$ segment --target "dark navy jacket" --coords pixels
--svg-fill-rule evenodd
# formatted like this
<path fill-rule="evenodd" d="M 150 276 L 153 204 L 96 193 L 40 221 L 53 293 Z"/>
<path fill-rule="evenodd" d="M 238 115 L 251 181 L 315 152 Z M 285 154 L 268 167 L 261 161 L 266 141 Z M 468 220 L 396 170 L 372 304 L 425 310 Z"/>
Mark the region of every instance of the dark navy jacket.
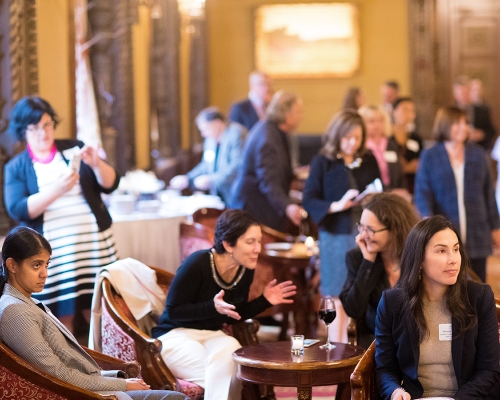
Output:
<path fill-rule="evenodd" d="M 229 205 L 232 208 L 242 209 L 248 212 L 261 223 L 279 231 L 284 231 L 287 224 L 286 208 L 291 202 L 288 194 L 293 175 L 289 152 L 287 134 L 279 129 L 278 124 L 265 120 L 259 122 L 248 135 L 245 145 L 242 164 L 232 187 Z"/>
<path fill-rule="evenodd" d="M 472 259 L 485 258 L 491 254 L 491 231 L 500 227 L 500 220 L 495 198 L 495 193 L 488 162 L 483 149 L 477 145 L 468 143 L 465 148 L 464 185 L 464 199 L 466 215 L 467 234 L 465 246 L 469 255 Z M 459 232 L 459 223 L 457 189 L 454 175 L 444 143 L 438 143 L 433 147 L 424 151 L 421 156 L 416 176 L 415 193 L 415 204 L 422 217 L 427 217 L 435 215 L 442 215 L 451 221 Z"/>
<path fill-rule="evenodd" d="M 457 320 L 452 319 L 452 357 L 458 388 L 454 398 L 459 400 L 498 399 L 498 381 L 500 377 L 499 360 L 500 351 L 498 325 L 494 296 L 490 286 L 468 280 L 467 289 L 469 301 L 478 319 L 478 324 L 464 333 L 460 333 Z M 418 366 L 420 351 L 417 326 L 413 320 L 407 321 L 406 312 L 401 306 L 403 293 L 398 287 L 384 292 L 380 301 L 377 312 L 375 333 L 376 339 L 376 382 L 383 399 L 389 399 L 393 391 L 401 386 L 410 394 L 412 399 L 423 397 L 423 388 L 418 379 Z"/>
<path fill-rule="evenodd" d="M 4 198 L 7 211 L 11 217 L 19 222 L 23 225 L 30 227 L 43 234 L 43 213 L 35 219 L 30 219 L 27 204 L 28 197 L 39 192 L 36 175 L 31 158 L 26 149 L 6 164 L 4 175 L 5 182 L 4 191 Z M 81 161 L 79 173 L 80 175 L 80 183 L 83 195 L 95 216 L 100 232 L 108 229 L 111 225 L 112 221 L 108 211 L 101 198 L 100 193 L 110 193 L 117 188 L 120 180 L 118 173 L 111 188 L 104 188 L 100 186 L 94 173 L 91 167 Z M 56 147 L 59 152 L 77 146 L 81 148 L 84 146 L 83 142 L 75 140 L 55 140 Z"/>
<path fill-rule="evenodd" d="M 259 121 L 259 117 L 249 98 L 244 100 L 236 103 L 231 107 L 229 114 L 229 120 L 235 122 L 239 123 L 247 128 L 249 132 L 255 124 Z"/>
<path fill-rule="evenodd" d="M 361 193 L 365 187 L 377 178 L 381 178 L 376 159 L 370 151 L 367 151 L 362 160 L 361 166 L 351 170 L 358 187 L 351 187 L 348 170 L 342 159 L 329 160 L 325 155 L 319 155 L 312 159 L 310 173 L 305 185 L 303 193 L 303 204 L 304 208 L 318 225 L 320 230 L 324 230 L 332 233 L 349 234 L 352 230 L 353 223 L 359 221 L 352 221 L 351 214 L 351 209 L 336 213 L 329 213 L 329 209 L 332 202 L 340 200 L 349 189 L 358 189 Z"/>

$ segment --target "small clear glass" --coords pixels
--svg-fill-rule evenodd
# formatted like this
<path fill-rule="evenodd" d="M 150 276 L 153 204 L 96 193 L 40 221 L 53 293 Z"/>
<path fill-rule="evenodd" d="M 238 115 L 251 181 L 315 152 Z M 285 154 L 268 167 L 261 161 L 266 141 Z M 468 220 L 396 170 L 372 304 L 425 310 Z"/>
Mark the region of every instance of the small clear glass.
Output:
<path fill-rule="evenodd" d="M 302 355 L 304 352 L 304 335 L 292 335 L 291 338 L 291 354 L 294 355 Z"/>

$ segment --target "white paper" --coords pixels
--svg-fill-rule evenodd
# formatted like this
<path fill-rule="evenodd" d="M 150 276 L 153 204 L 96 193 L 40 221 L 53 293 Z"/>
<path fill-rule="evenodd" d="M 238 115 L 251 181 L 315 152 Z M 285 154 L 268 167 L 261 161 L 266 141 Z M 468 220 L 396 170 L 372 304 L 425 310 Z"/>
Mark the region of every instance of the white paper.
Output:
<path fill-rule="evenodd" d="M 450 323 L 446 324 L 439 324 L 439 340 L 442 341 L 451 341 L 452 339 L 452 324 Z"/>

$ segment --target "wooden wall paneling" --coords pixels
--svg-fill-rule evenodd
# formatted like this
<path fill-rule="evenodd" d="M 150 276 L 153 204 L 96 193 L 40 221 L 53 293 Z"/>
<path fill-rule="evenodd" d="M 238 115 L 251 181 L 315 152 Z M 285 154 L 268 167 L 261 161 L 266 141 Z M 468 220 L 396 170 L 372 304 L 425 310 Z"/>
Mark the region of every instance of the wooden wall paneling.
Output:
<path fill-rule="evenodd" d="M 89 23 L 89 34 L 95 43 L 90 49 L 90 60 L 103 139 L 103 147 L 108 156 L 108 161 L 117 168 L 119 173 L 123 174 L 135 166 L 135 143 L 134 106 L 131 26 L 134 16 L 133 7 L 138 6 L 131 0 L 93 1 L 88 11 Z"/>
<path fill-rule="evenodd" d="M 111 45 L 113 35 L 111 22 L 113 17 L 113 7 L 111 3 L 107 2 L 95 2 L 88 8 L 88 27 L 89 39 L 95 42 L 90 48 L 89 55 L 95 95 L 102 135 L 103 148 L 107 155 L 107 160 L 114 166 L 116 166 L 116 158 L 115 145 L 117 133 L 111 122 L 112 106 L 114 100 L 112 84 L 112 68 Z"/>
<path fill-rule="evenodd" d="M 0 183 L 0 236 L 5 234 L 13 224 L 6 212 L 3 198 L 4 176 L 4 166 L 8 158 L 8 153 L 13 154 L 17 148 L 14 143 L 5 133 L 7 127 L 10 112 L 14 104 L 23 96 L 36 94 L 38 90 L 37 28 L 36 19 L 36 5 L 35 0 L 14 0 L 4 2 L 0 0 L 0 61 L 1 65 L 0 82 Z"/>
<path fill-rule="evenodd" d="M 132 38 L 132 33 L 131 29 L 133 21 L 133 14 L 131 0 L 114 0 L 113 32 L 120 32 L 113 41 L 111 45 L 111 51 L 113 59 L 113 91 L 115 96 L 115 100 L 112 106 L 111 124 L 117 130 L 116 142 L 116 165 L 119 172 L 123 174 L 128 170 L 135 167 L 135 125 L 133 75 Z"/>
<path fill-rule="evenodd" d="M 207 90 L 208 84 L 208 63 L 207 56 L 208 52 L 207 23 L 203 16 L 198 18 L 193 18 L 188 28 L 191 35 L 190 62 L 190 130 L 191 136 L 190 141 L 191 145 L 195 143 L 199 143 L 203 140 L 198 131 L 195 121 L 196 116 L 203 108 L 207 107 L 208 99 L 208 94 Z"/>
<path fill-rule="evenodd" d="M 162 169 L 168 158 L 176 156 L 181 148 L 180 95 L 180 77 L 179 64 L 180 30 L 181 22 L 177 0 L 159 0 L 162 11 L 160 18 L 153 19 L 152 30 L 151 67 L 151 99 L 150 103 L 152 119 L 152 126 L 157 128 L 151 142 L 152 156 L 152 163 L 158 171 Z"/>
<path fill-rule="evenodd" d="M 409 0 L 408 12 L 409 32 L 411 92 L 414 99 L 417 111 L 417 121 L 419 134 L 424 138 L 431 138 L 432 125 L 439 100 L 437 97 L 437 48 L 436 27 L 435 0 Z"/>

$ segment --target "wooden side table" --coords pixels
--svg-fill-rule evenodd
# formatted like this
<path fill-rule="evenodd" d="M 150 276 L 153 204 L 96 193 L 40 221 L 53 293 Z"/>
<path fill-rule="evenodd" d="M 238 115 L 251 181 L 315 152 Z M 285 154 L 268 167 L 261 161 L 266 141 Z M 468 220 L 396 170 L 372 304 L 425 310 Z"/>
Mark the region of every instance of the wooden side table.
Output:
<path fill-rule="evenodd" d="M 305 349 L 303 356 L 291 356 L 291 345 L 289 341 L 273 342 L 243 347 L 234 352 L 233 359 L 238 365 L 238 378 L 244 382 L 244 400 L 260 399 L 259 385 L 297 387 L 299 400 L 311 400 L 312 386 L 319 386 L 338 385 L 336 400 L 350 400 L 350 386 L 349 382 L 350 376 L 364 352 L 362 348 L 342 343 L 334 343 L 337 347 L 329 351 L 320 349 L 319 343 Z"/>

